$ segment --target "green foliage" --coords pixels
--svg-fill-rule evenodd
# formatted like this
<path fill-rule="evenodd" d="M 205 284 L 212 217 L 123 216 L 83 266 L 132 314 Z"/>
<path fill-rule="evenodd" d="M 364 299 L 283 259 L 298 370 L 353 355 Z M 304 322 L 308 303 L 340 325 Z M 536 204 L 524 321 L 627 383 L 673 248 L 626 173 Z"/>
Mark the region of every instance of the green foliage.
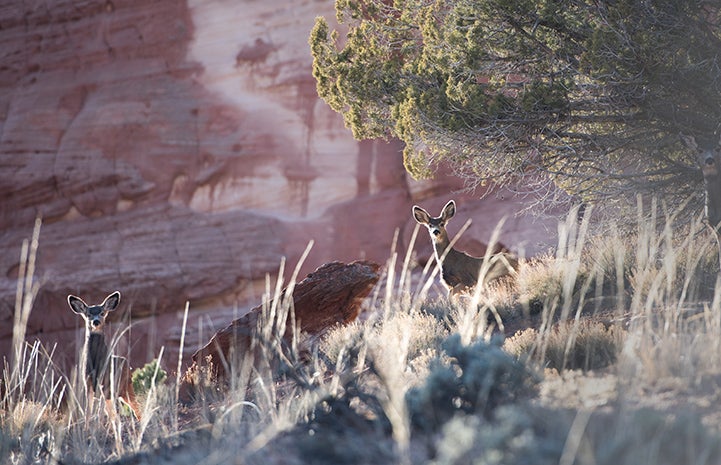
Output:
<path fill-rule="evenodd" d="M 475 184 L 491 178 L 501 183 L 528 174 L 546 173 L 567 190 L 590 199 L 643 188 L 660 192 L 672 190 L 682 196 L 698 187 L 698 175 L 677 140 L 678 130 L 711 135 L 721 119 L 721 83 L 717 67 L 721 45 L 718 5 L 694 0 L 668 0 L 599 2 L 588 0 L 460 0 L 455 2 L 410 0 L 394 2 L 337 0 L 337 18 L 348 32 L 344 41 L 319 17 L 309 39 L 314 62 L 313 69 L 319 95 L 336 111 L 342 114 L 356 138 L 397 137 L 405 142 L 405 166 L 413 176 L 428 176 L 437 161 L 446 159 Z"/>
<path fill-rule="evenodd" d="M 139 395 L 143 395 L 149 391 L 152 385 L 159 386 L 167 379 L 167 372 L 160 367 L 159 368 L 157 359 L 155 359 L 146 364 L 141 368 L 134 370 L 132 374 L 132 382 L 135 393 Z"/>
<path fill-rule="evenodd" d="M 535 392 L 538 378 L 522 364 L 500 348 L 498 340 L 489 344 L 481 340 L 468 346 L 462 344 L 460 335 L 454 334 L 444 341 L 442 348 L 445 354 L 432 363 L 430 372 L 423 385 L 409 390 L 407 394 L 407 401 L 412 423 L 421 430 L 434 430 L 446 422 L 457 413 L 475 413 L 490 414 L 497 406 L 512 403 Z"/>

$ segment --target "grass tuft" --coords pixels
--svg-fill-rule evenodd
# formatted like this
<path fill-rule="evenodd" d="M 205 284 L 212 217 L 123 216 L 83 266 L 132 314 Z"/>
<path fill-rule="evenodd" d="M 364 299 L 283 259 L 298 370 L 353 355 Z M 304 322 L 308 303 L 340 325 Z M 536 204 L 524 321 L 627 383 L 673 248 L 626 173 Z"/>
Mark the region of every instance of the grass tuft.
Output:
<path fill-rule="evenodd" d="M 545 345 L 540 343 L 541 336 L 537 329 L 531 328 L 520 331 L 504 341 L 503 349 L 520 359 L 534 362 L 545 368 L 551 368 L 560 371 L 567 369 L 595 370 L 607 367 L 616 363 L 626 337 L 626 331 L 615 325 L 606 325 L 600 322 L 583 321 L 579 322 L 563 322 L 553 327 L 546 336 Z M 544 352 L 538 349 L 543 346 Z"/>

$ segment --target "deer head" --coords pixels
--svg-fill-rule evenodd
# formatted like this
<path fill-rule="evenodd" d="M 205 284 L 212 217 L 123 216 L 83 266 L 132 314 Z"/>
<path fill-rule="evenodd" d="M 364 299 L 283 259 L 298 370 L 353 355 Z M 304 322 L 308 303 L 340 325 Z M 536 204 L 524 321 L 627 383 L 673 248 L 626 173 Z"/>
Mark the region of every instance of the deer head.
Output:
<path fill-rule="evenodd" d="M 417 222 L 427 227 L 432 240 L 435 244 L 446 246 L 449 242 L 446 226 L 447 222 L 455 215 L 456 209 L 455 201 L 450 200 L 444 207 L 439 217 L 431 217 L 427 211 L 418 206 L 413 206 L 413 215 Z"/>
<path fill-rule="evenodd" d="M 721 139 L 715 144 L 699 144 L 696 140 L 694 136 L 688 136 L 680 133 L 681 142 L 691 151 L 696 154 L 696 159 L 699 166 L 705 179 L 717 176 L 721 173 Z"/>
<path fill-rule="evenodd" d="M 98 305 L 88 305 L 80 298 L 73 295 L 68 295 L 68 303 L 73 312 L 82 316 L 85 321 L 88 332 L 101 332 L 108 313 L 116 309 L 120 300 L 120 293 L 116 291 L 106 297 L 104 301 Z"/>

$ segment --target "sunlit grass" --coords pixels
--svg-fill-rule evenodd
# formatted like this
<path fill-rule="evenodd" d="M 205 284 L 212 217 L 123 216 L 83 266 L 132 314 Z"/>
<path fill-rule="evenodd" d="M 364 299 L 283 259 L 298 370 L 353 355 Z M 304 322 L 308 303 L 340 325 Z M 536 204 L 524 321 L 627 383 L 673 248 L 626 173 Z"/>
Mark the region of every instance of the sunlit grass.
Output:
<path fill-rule="evenodd" d="M 715 287 L 717 266 L 715 246 L 700 220 L 687 224 L 675 225 L 673 212 L 664 212 L 661 204 L 639 202 L 636 224 L 631 230 L 611 223 L 592 224 L 592 211 L 579 218 L 574 210 L 559 226 L 559 246 L 542 256 L 523 260 L 517 274 L 452 302 L 438 290 L 438 266 L 432 261 L 422 270 L 413 268 L 413 242 L 402 257 L 393 248 L 382 279 L 366 303 L 363 318 L 347 326 L 334 328 L 316 342 L 293 330 L 291 339 L 284 338 L 287 322 L 293 322 L 292 294 L 302 259 L 288 282 L 268 277 L 252 351 L 224 361 L 227 379 L 219 384 L 210 372 L 195 372 L 195 401 L 189 405 L 178 404 L 177 377 L 160 377 L 153 365 L 145 368 L 141 423 L 121 411 L 108 417 L 103 402 L 90 399 L 77 369 L 63 374 L 53 362 L 55 348 L 24 343 L 24 330 L 38 285 L 32 275 L 32 258 L 38 249 L 37 234 L 23 248 L 12 358 L 3 365 L 0 407 L 0 463 L 94 463 L 136 456 L 137 463 L 152 463 L 153 450 L 161 448 L 179 463 L 448 463 L 494 463 L 515 464 L 718 463 L 721 425 L 714 417 L 684 416 L 660 403 L 653 409 L 654 395 L 682 397 L 721 376 L 721 300 Z M 581 397 L 578 404 L 559 410 L 536 396 L 548 378 L 576 371 L 579 378 L 595 370 L 609 375 L 614 393 L 589 405 Z M 570 382 L 557 384 L 559 395 L 576 387 Z"/>

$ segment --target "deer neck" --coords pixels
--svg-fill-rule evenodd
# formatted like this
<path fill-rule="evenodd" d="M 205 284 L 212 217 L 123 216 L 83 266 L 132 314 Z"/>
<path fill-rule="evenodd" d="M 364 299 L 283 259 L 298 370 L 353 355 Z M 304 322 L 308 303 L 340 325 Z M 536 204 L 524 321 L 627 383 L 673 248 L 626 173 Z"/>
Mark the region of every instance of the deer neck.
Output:
<path fill-rule="evenodd" d="M 86 341 L 86 376 L 90 377 L 94 388 L 97 388 L 100 379 L 104 373 L 108 359 L 108 348 L 106 343 L 104 333 L 93 331 L 88 333 Z"/>
<path fill-rule="evenodd" d="M 717 229 L 721 221 L 721 175 L 704 176 L 705 183 L 706 199 L 706 212 L 710 225 Z"/>
<path fill-rule="evenodd" d="M 433 242 L 435 254 L 438 261 L 441 262 L 444 257 L 444 255 L 448 255 L 452 249 L 450 243 L 447 233 L 444 231 L 439 235 L 433 238 Z"/>

